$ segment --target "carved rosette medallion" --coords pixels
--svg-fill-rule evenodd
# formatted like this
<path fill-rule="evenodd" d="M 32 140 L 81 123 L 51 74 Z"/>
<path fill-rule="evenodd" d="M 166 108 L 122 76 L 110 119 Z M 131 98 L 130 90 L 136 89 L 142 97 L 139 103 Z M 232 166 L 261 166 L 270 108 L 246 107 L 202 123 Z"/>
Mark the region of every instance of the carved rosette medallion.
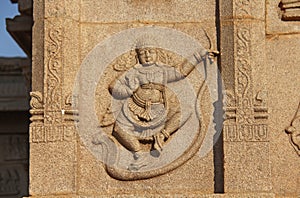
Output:
<path fill-rule="evenodd" d="M 194 156 L 199 150 L 207 130 L 213 128 L 209 126 L 212 120 L 213 102 L 202 99 L 203 97 L 212 98 L 209 93 L 211 88 L 207 84 L 205 71 L 211 71 L 211 68 L 216 68 L 207 51 L 196 43 L 193 39 L 172 29 L 152 27 L 124 31 L 99 44 L 86 58 L 82 65 L 75 90 L 79 106 L 79 118 L 78 129 L 81 139 L 98 160 L 102 161 L 108 174 L 115 179 L 124 180 L 135 180 L 151 178 L 164 174 L 182 165 Z M 183 42 L 190 43 L 191 49 L 177 49 Z M 113 50 L 104 46 L 115 46 Z M 167 37 L 171 34 L 175 35 L 174 38 Z M 173 41 L 173 45 L 168 44 Z"/>

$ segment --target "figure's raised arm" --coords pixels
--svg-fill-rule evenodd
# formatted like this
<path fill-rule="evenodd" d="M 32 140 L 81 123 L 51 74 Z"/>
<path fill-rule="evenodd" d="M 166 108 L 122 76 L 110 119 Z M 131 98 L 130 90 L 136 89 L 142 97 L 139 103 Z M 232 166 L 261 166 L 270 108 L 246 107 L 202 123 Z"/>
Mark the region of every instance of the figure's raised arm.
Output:
<path fill-rule="evenodd" d="M 204 52 L 196 52 L 190 57 L 186 59 L 182 62 L 176 66 L 171 68 L 167 69 L 168 77 L 168 82 L 177 81 L 182 79 L 189 75 L 194 69 L 196 66 L 197 65 L 205 59 L 206 53 Z"/>
<path fill-rule="evenodd" d="M 192 56 L 186 59 L 180 64 L 179 69 L 180 73 L 185 77 L 189 75 L 198 64 L 204 60 L 207 55 L 207 54 L 206 50 L 200 50 L 196 52 L 192 55 Z"/>

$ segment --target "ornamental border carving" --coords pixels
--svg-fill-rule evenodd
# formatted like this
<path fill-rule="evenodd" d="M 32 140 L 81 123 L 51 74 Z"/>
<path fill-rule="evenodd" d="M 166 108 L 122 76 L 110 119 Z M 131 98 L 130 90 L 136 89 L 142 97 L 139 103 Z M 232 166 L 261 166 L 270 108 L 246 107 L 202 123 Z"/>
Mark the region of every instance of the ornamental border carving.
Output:
<path fill-rule="evenodd" d="M 55 18 L 56 21 L 52 20 L 46 20 L 45 39 L 45 50 L 46 48 L 45 56 L 44 83 L 46 86 L 44 90 L 45 106 L 46 111 L 51 110 L 56 110 L 61 109 L 62 105 L 62 91 L 63 77 L 62 79 L 63 71 L 63 64 L 62 60 L 63 54 L 62 50 L 63 38 L 63 34 L 64 30 L 62 24 L 62 22 Z"/>
<path fill-rule="evenodd" d="M 30 117 L 31 122 L 30 127 L 30 143 L 60 142 L 64 141 L 69 142 L 75 139 L 75 132 L 76 131 L 75 124 L 78 120 L 78 110 L 72 108 L 71 94 L 67 95 L 65 102 L 65 108 L 60 110 L 52 111 L 48 111 L 46 116 L 44 116 L 44 103 L 42 95 L 39 91 L 29 93 L 31 96 L 30 106 L 31 106 L 30 112 L 32 116 Z"/>
<path fill-rule="evenodd" d="M 254 95 L 253 90 L 253 85 L 251 55 L 252 42 L 251 44 L 252 36 L 252 25 L 248 22 L 243 22 L 241 19 L 235 23 L 234 28 L 235 51 L 234 58 L 235 83 L 233 91 L 226 91 L 226 95 L 225 121 L 223 129 L 224 135 L 224 141 L 229 142 L 268 142 L 269 135 L 268 134 L 268 126 L 266 122 L 268 118 L 268 111 L 266 99 L 267 94 L 263 89 Z M 234 3 L 234 16 L 239 17 L 250 16 L 252 15 L 251 10 L 254 2 L 249 0 L 236 0 Z"/>

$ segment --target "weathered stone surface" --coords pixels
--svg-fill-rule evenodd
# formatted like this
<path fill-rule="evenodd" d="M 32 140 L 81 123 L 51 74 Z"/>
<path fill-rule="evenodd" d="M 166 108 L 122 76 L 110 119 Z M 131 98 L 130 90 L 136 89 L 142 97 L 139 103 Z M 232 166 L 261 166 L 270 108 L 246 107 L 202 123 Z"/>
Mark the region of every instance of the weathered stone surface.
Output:
<path fill-rule="evenodd" d="M 272 132 L 270 135 L 270 139 L 272 143 L 270 146 L 271 154 L 272 180 L 274 192 L 277 194 L 286 195 L 299 195 L 300 193 L 299 189 L 300 185 L 300 165 L 299 167 L 300 160 L 299 156 L 289 141 L 289 136 L 284 131 L 291 123 L 298 109 L 300 95 L 299 94 L 300 85 L 299 80 L 299 74 L 300 70 L 299 63 L 299 45 L 300 47 L 299 35 L 284 35 L 280 36 L 272 35 L 267 40 L 267 56 L 268 70 L 273 74 L 267 77 L 271 83 L 268 84 L 270 113 L 270 129 Z"/>
<path fill-rule="evenodd" d="M 30 194 L 34 197 L 244 197 L 296 197 L 300 194 L 298 134 L 297 116 L 299 100 L 299 47 L 298 22 L 286 22 L 278 18 L 280 1 L 256 1 L 242 0 L 220 1 L 138 1 L 134 0 L 108 1 L 96 1 L 46 0 L 35 3 L 37 12 L 42 12 L 43 18 L 35 13 L 34 41 L 33 90 L 31 94 L 30 156 Z M 193 98 L 188 94 L 190 89 L 194 91 Z M 175 71 L 172 84 L 170 74 Z M 211 87 L 213 83 L 225 86 Z M 153 124 L 155 119 L 165 121 Z M 219 145 L 213 147 L 217 140 Z M 221 127 L 224 133 L 219 134 Z"/>
<path fill-rule="evenodd" d="M 265 23 L 263 22 L 265 14 L 264 9 L 264 2 L 260 0 L 260 5 L 254 5 L 258 2 L 250 1 L 232 1 L 233 5 L 230 11 L 225 9 L 229 6 L 228 2 L 222 1 L 221 6 L 221 61 L 222 75 L 225 85 L 225 118 L 223 130 L 224 148 L 224 192 L 257 192 L 270 191 L 272 187 L 270 182 L 271 170 L 269 165 L 270 160 L 268 118 L 268 107 L 266 101 L 266 80 L 262 77 L 267 75 L 265 67 Z"/>
<path fill-rule="evenodd" d="M 199 198 L 224 198 L 222 197 L 231 198 L 236 198 L 240 197 L 251 198 L 255 198 L 259 197 L 260 198 L 275 198 L 275 194 L 269 193 L 241 193 L 231 194 L 229 193 L 225 195 L 226 194 L 207 194 L 199 193 L 193 192 L 195 193 L 172 193 L 161 195 L 160 195 L 153 193 L 144 193 L 124 194 L 115 194 L 111 195 L 112 197 L 123 198 L 139 197 L 146 198 L 150 197 L 161 198 L 166 198 L 177 197 L 182 198 L 186 197 Z M 53 198 L 59 197 L 62 198 L 103 198 L 107 197 L 105 194 L 104 196 L 98 195 L 100 196 L 94 195 L 81 196 L 71 195 L 67 196 L 63 195 L 58 195 L 60 196 L 48 196 L 46 197 Z M 46 196 L 34 196 L 34 198 L 43 198 Z"/>
<path fill-rule="evenodd" d="M 47 142 L 37 143 L 32 142 L 30 147 L 31 151 L 30 156 L 30 185 L 31 195 L 35 196 L 36 195 L 61 194 L 71 194 L 75 193 L 76 189 L 76 162 L 76 146 L 73 141 L 69 142 L 61 141 L 63 142 L 54 142 L 54 140 L 47 140 Z M 31 129 L 31 133 L 34 131 Z M 56 154 L 53 156 L 54 152 Z M 41 186 L 41 181 L 43 183 Z"/>
<path fill-rule="evenodd" d="M 111 23 L 131 23 L 135 21 L 145 22 L 143 23 L 150 24 L 156 22 L 197 22 L 201 21 L 210 20 L 215 17 L 215 3 L 207 0 L 195 1 L 192 0 L 184 1 L 177 0 L 173 1 L 162 1 L 164 0 L 153 1 L 145 0 L 147 1 L 125 0 L 118 1 L 113 2 L 108 0 L 102 1 L 93 1 L 93 3 L 87 0 L 83 0 L 81 7 L 81 21 L 84 22 Z M 105 10 L 105 12 L 99 12 L 99 9 Z M 97 12 L 97 15 L 93 14 Z"/>
<path fill-rule="evenodd" d="M 295 20 L 288 21 L 284 21 L 282 20 L 282 16 L 285 12 L 280 8 L 281 2 L 281 0 L 268 0 L 266 6 L 267 4 L 266 10 L 267 8 L 266 20 L 267 18 L 266 29 L 266 33 L 269 34 L 291 34 L 298 33 L 300 32 L 299 21 Z M 296 1 L 290 1 L 293 2 L 298 2 Z"/>

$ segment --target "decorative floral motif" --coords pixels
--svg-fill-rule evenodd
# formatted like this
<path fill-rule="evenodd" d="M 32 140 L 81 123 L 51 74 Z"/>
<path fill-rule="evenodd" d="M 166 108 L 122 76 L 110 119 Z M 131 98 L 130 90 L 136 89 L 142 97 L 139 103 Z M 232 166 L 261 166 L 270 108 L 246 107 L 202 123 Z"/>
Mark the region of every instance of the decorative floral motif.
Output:
<path fill-rule="evenodd" d="M 48 39 L 49 37 L 47 49 L 46 65 L 47 77 L 46 75 L 47 87 L 47 102 L 46 100 L 47 105 L 47 109 L 60 109 L 61 103 L 61 77 L 62 66 L 61 59 L 62 54 L 61 50 L 62 40 L 62 28 L 58 26 L 59 27 L 54 27 L 54 25 L 53 24 L 53 28 L 50 29 L 48 33 Z"/>
<path fill-rule="evenodd" d="M 253 109 L 253 97 L 251 81 L 252 81 L 251 75 L 250 52 L 250 38 L 251 36 L 250 31 L 250 27 L 246 26 L 238 27 L 237 34 L 237 63 L 236 61 L 237 67 L 237 82 L 236 87 L 237 85 L 236 93 L 238 102 L 237 121 L 240 124 L 251 124 L 254 122 Z"/>
<path fill-rule="evenodd" d="M 235 10 L 235 14 L 238 16 L 246 15 L 250 15 L 251 13 L 251 4 L 250 0 L 236 0 L 235 3 L 236 8 Z"/>
<path fill-rule="evenodd" d="M 33 109 L 39 109 L 43 108 L 43 98 L 41 93 L 37 91 L 35 92 L 30 92 L 31 99 L 30 102 L 30 107 Z"/>

